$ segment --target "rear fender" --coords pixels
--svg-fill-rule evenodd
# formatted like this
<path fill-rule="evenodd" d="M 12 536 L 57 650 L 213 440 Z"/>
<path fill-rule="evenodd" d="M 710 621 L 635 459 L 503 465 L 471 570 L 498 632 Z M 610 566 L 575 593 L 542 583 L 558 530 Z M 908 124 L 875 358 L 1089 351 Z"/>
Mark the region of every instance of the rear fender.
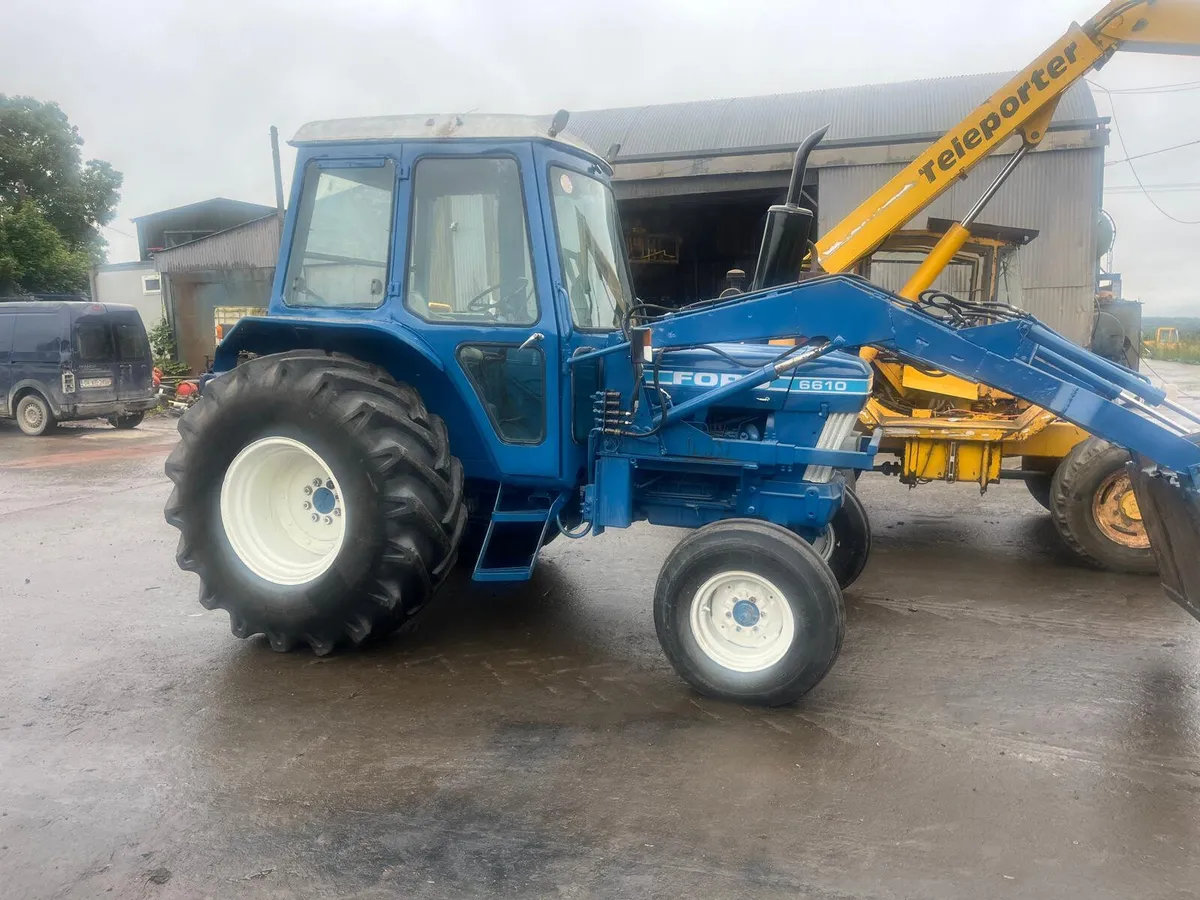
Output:
<path fill-rule="evenodd" d="M 382 367 L 398 381 L 411 385 L 419 392 L 427 408 L 446 422 L 453 454 L 461 460 L 467 477 L 499 479 L 499 472 L 489 445 L 463 397 L 445 370 L 445 364 L 419 334 L 400 325 L 315 319 L 296 319 L 281 317 L 246 317 L 238 321 L 218 346 L 213 369 L 219 373 L 235 368 L 240 353 L 266 355 L 296 350 L 318 350 L 345 354 Z"/>
<path fill-rule="evenodd" d="M 61 384 L 37 379 L 22 379 L 14 384 L 9 390 L 7 398 L 7 414 L 15 417 L 17 397 L 31 391 L 43 397 L 47 402 L 53 415 L 60 418 L 66 404 L 66 399 L 61 390 Z"/>

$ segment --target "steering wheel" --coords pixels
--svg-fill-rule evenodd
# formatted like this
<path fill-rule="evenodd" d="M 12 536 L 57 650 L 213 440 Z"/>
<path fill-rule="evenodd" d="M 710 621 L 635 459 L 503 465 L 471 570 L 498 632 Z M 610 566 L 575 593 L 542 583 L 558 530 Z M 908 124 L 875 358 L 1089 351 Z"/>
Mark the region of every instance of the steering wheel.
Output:
<path fill-rule="evenodd" d="M 490 313 L 495 314 L 499 311 L 516 295 L 526 296 L 529 286 L 529 280 L 523 276 L 513 281 L 513 288 L 494 300 L 484 300 L 488 296 L 502 289 L 504 283 L 499 283 L 489 286 L 469 300 L 467 304 L 467 311 L 475 313 Z"/>

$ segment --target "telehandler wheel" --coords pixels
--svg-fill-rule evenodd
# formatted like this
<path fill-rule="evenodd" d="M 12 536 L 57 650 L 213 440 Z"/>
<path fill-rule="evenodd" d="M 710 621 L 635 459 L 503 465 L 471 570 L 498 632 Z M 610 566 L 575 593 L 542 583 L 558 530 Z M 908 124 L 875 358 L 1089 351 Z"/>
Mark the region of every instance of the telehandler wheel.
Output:
<path fill-rule="evenodd" d="M 1052 479 L 1050 509 L 1055 526 L 1068 547 L 1086 562 L 1111 571 L 1133 574 L 1156 575 L 1158 568 L 1125 466 L 1129 458 L 1128 451 L 1093 436 L 1075 446 L 1061 462 Z"/>
<path fill-rule="evenodd" d="M 848 485 L 844 492 L 843 505 L 822 534 L 811 545 L 831 569 L 840 587 L 845 590 L 857 580 L 865 568 L 871 550 L 872 536 L 868 516 L 856 494 Z"/>
<path fill-rule="evenodd" d="M 841 593 L 830 569 L 805 540 L 781 526 L 757 520 L 733 519 L 704 526 L 685 537 L 667 558 L 657 582 L 654 604 L 655 625 L 661 646 L 677 672 L 699 692 L 711 697 L 772 706 L 792 702 L 813 688 L 827 674 L 840 650 L 844 634 L 844 611 Z"/>
<path fill-rule="evenodd" d="M 1057 467 L 1053 460 L 1034 457 L 1022 457 L 1022 468 L 1035 473 L 1026 475 L 1023 480 L 1029 493 L 1047 512 L 1052 510 L 1051 502 L 1052 482 L 1054 472 Z"/>
<path fill-rule="evenodd" d="M 228 610 L 233 634 L 242 638 L 265 632 L 273 649 L 284 652 L 302 641 L 322 656 L 344 641 L 353 644 L 394 629 L 425 604 L 451 567 L 466 523 L 461 464 L 450 455 L 443 420 L 427 413 L 418 394 L 375 366 L 317 351 L 298 351 L 254 359 L 211 381 L 202 396 L 179 420 L 181 440 L 166 462 L 166 472 L 175 485 L 165 511 L 167 521 L 181 531 L 176 557 L 180 566 L 201 576 L 200 599 L 203 606 Z"/>

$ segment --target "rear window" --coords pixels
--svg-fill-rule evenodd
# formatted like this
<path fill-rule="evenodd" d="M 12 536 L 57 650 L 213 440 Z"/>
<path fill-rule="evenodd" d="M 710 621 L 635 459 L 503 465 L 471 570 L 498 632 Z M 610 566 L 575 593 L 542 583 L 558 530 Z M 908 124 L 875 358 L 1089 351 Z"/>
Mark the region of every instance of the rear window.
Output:
<path fill-rule="evenodd" d="M 150 352 L 144 328 L 139 324 L 118 324 L 114 326 L 119 361 L 144 361 L 149 357 Z"/>
<path fill-rule="evenodd" d="M 78 363 L 102 363 L 114 361 L 116 355 L 114 349 L 112 329 L 109 323 L 103 320 L 79 321 L 75 329 L 75 348 Z"/>

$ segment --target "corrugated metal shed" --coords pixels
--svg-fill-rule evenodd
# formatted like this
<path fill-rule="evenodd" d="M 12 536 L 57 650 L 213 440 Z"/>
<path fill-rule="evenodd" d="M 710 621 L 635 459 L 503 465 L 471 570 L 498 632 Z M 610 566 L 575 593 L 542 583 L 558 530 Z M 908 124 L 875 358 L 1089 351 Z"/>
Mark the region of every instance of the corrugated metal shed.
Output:
<path fill-rule="evenodd" d="M 983 217 L 987 224 L 1037 229 L 1041 235 L 1019 251 L 1020 280 L 1023 286 L 1022 306 L 1078 344 L 1089 341 L 1094 308 L 1097 227 L 1104 159 L 1103 147 L 1029 154 L 988 206 Z M 866 166 L 844 166 L 818 169 L 819 210 L 819 232 L 824 233 L 904 167 L 900 164 Z M 979 164 L 966 181 L 958 182 L 905 228 L 923 229 L 929 217 L 961 219 L 1009 157 L 990 157 Z"/>
<path fill-rule="evenodd" d="M 281 218 L 273 211 L 271 214 L 214 234 L 155 253 L 154 258 L 157 271 L 167 274 L 208 270 L 273 268 L 277 260 L 281 237 Z"/>
<path fill-rule="evenodd" d="M 831 126 L 823 146 L 859 145 L 904 139 L 931 140 L 945 132 L 1011 77 L 1011 73 L 991 73 L 783 94 L 585 111 L 572 114 L 567 130 L 602 154 L 613 144 L 620 144 L 619 161 L 719 154 L 795 146 L 809 133 L 827 123 Z M 1054 119 L 1055 128 L 1097 123 L 1097 111 L 1088 87 L 1081 81 L 1066 91 Z"/>

